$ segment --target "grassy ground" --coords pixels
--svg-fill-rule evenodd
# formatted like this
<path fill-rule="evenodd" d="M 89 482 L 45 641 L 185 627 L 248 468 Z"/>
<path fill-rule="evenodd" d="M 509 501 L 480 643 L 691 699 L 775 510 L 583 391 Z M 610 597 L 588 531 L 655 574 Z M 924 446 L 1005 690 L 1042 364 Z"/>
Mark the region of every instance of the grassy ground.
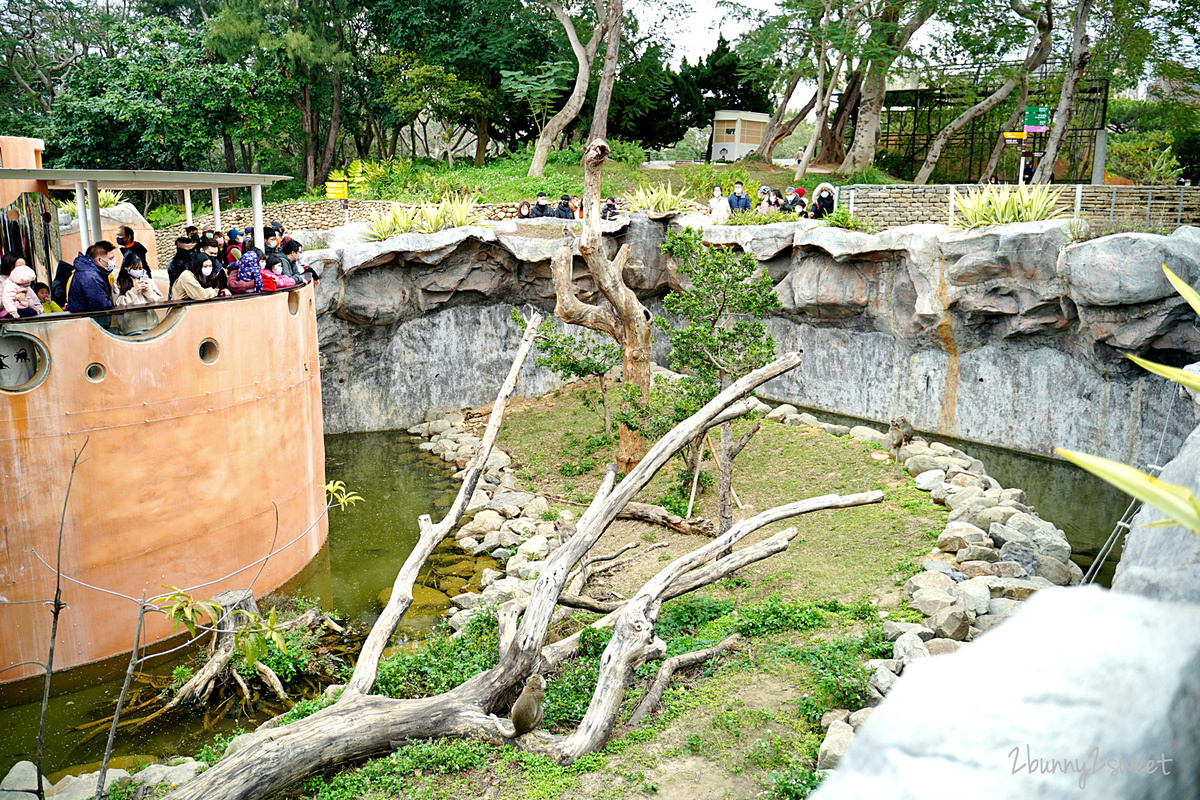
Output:
<path fill-rule="evenodd" d="M 734 486 L 743 504 L 738 519 L 771 506 L 816 495 L 881 490 L 886 498 L 881 504 L 811 514 L 752 534 L 741 547 L 791 523 L 801 530 L 789 549 L 700 591 L 664 604 L 656 629 L 671 655 L 711 646 L 735 631 L 747 638 L 741 647 L 674 677 L 657 714 L 630 729 L 626 722 L 659 666 L 655 661 L 637 670 L 609 746 L 564 769 L 545 758 L 466 741 L 416 742 L 384 758 L 310 777 L 283 794 L 287 797 L 326 800 L 425 798 L 448 800 L 657 797 L 672 800 L 763 797 L 804 798 L 816 783 L 815 762 L 821 739 L 820 714 L 834 707 L 858 708 L 866 688 L 865 660 L 892 653 L 880 627 L 879 611 L 885 608 L 892 619 L 910 619 L 916 613 L 899 607 L 900 584 L 913 570 L 910 558 L 929 551 L 946 515 L 876 446 L 805 428 L 767 422 L 737 460 Z M 579 383 L 541 398 L 514 402 L 497 445 L 512 456 L 519 487 L 551 496 L 553 508 L 579 511 L 615 454 L 615 443 L 603 436 L 594 383 Z M 495 618 L 478 617 L 458 640 L 435 636 L 424 648 L 382 661 L 376 690 L 399 697 L 429 694 L 459 683 L 463 675 L 496 663 Z M 606 554 L 634 541 L 645 555 L 594 579 L 586 591 L 597 598 L 628 596 L 672 559 L 698 546 L 697 539 L 639 523 L 617 522 L 592 551 Z M 582 654 L 549 674 L 543 728 L 558 734 L 572 730 L 587 707 L 607 633 L 586 640 Z M 672 490 L 674 463 L 653 480 L 639 499 L 654 502 Z M 552 632 L 552 638 L 572 632 L 596 616 L 578 612 Z M 699 496 L 696 515 L 715 517 L 714 491 Z"/>

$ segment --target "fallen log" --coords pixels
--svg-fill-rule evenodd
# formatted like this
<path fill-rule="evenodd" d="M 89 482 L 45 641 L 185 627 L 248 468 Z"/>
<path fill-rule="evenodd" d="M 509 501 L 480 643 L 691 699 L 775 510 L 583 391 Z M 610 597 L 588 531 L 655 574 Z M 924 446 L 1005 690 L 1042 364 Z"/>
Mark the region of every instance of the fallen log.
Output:
<path fill-rule="evenodd" d="M 670 682 L 670 678 L 679 670 L 701 663 L 737 645 L 743 638 L 738 634 L 733 634 L 715 646 L 705 649 L 682 654 L 669 658 L 661 665 L 653 683 L 635 710 L 628 723 L 630 727 L 635 727 L 657 706 Z"/>

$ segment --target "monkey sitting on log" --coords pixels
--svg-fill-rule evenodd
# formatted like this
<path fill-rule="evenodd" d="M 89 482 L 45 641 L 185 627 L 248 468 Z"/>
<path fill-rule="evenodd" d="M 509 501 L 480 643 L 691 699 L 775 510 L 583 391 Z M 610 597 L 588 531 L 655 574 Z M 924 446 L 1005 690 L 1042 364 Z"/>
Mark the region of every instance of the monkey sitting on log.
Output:
<path fill-rule="evenodd" d="M 504 736 L 510 738 L 515 738 L 535 730 L 540 724 L 543 718 L 543 710 L 542 706 L 546 681 L 544 677 L 535 673 L 528 678 L 520 695 L 511 709 L 510 716 L 513 732 L 509 733 L 501 724 L 501 719 L 496 719 L 497 727 Z"/>

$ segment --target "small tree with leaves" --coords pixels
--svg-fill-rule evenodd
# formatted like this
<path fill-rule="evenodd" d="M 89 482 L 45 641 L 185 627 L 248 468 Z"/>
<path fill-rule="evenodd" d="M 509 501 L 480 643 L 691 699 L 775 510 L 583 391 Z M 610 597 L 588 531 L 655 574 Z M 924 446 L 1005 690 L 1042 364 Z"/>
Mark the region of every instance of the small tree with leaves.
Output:
<path fill-rule="evenodd" d="M 675 365 L 690 372 L 699 380 L 710 385 L 713 394 L 727 388 L 734 380 L 773 360 L 777 346 L 761 321 L 767 312 L 781 305 L 769 278 L 751 254 L 737 253 L 726 247 L 704 245 L 700 232 L 686 227 L 682 232 L 669 232 L 662 251 L 678 261 L 678 271 L 686 280 L 685 290 L 667 295 L 663 303 L 671 315 L 687 323 L 681 327 L 667 327 L 667 336 L 672 346 L 672 360 Z M 732 462 L 759 429 L 758 422 L 735 443 L 732 436 L 732 423 L 721 425 L 718 494 L 719 531 L 724 534 L 732 525 Z"/>
<path fill-rule="evenodd" d="M 614 367 L 621 363 L 622 355 L 620 347 L 613 343 L 605 343 L 590 337 L 576 337 L 566 333 L 558 333 L 551 318 L 546 318 L 537 328 L 535 344 L 540 354 L 535 359 L 536 364 L 550 369 L 562 379 L 598 377 L 603 410 L 604 432 L 606 437 L 611 436 L 611 418 L 605 374 Z M 521 315 L 519 309 L 513 308 L 512 319 L 523 332 L 528 323 Z"/>

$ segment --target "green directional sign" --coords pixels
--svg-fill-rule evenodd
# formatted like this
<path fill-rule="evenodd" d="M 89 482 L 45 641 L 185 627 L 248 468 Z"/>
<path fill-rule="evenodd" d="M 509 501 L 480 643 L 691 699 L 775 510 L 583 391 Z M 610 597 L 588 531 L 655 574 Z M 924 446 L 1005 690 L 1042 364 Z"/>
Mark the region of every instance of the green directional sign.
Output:
<path fill-rule="evenodd" d="M 1048 131 L 1050 115 L 1050 108 L 1039 106 L 1026 106 L 1024 116 L 1024 132 L 1044 132 Z"/>

